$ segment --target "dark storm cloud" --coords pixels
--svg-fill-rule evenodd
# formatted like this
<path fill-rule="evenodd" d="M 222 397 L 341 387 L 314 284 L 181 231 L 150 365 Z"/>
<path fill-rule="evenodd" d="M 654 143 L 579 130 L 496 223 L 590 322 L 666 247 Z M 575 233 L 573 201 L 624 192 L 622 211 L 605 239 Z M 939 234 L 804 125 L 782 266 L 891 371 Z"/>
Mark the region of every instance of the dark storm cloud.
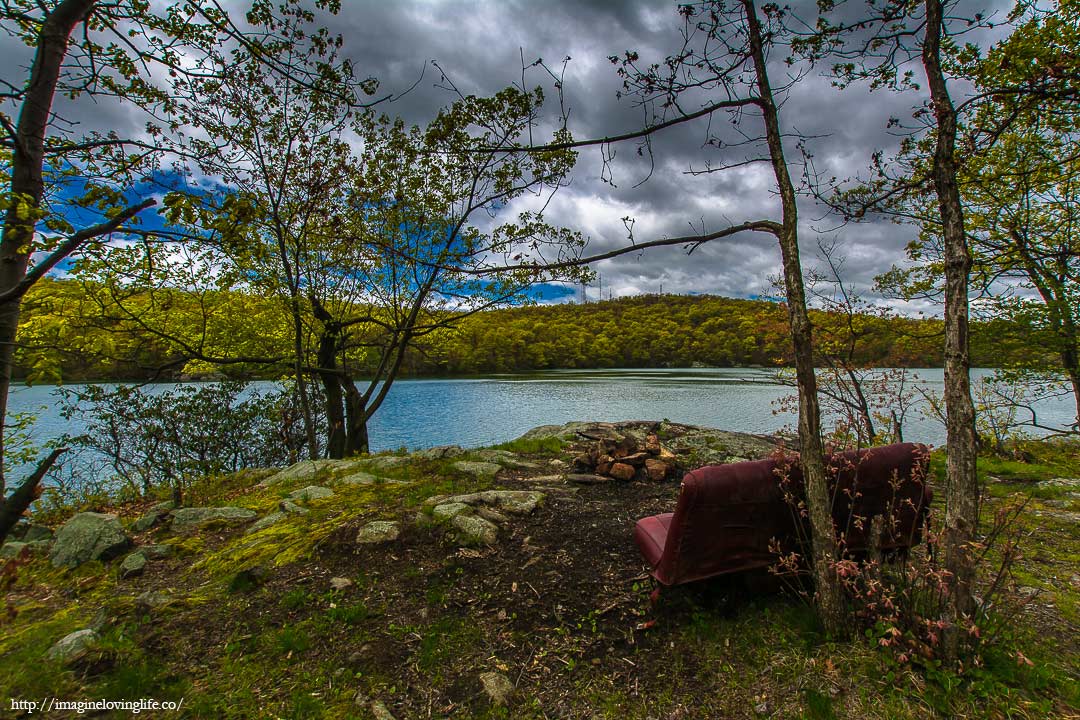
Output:
<path fill-rule="evenodd" d="M 424 124 L 453 99 L 432 60 L 462 93 L 490 94 L 522 80 L 522 67 L 539 58 L 557 72 L 568 55 L 563 96 L 575 138 L 598 137 L 640 128 L 647 115 L 630 98 L 617 99 L 621 83 L 608 57 L 634 49 L 647 61 L 661 60 L 679 47 L 681 20 L 674 4 L 645 0 L 489 0 L 478 2 L 451 0 L 345 0 L 340 14 L 319 19 L 345 38 L 344 53 L 354 61 L 359 73 L 380 79 L 382 93 L 411 92 L 379 109 Z M 711 131 L 726 141 L 734 139 L 727 116 L 717 114 L 710 123 L 702 120 L 671 128 L 652 138 L 652 153 L 638 154 L 635 142 L 617 145 L 614 159 L 605 164 L 600 148 L 583 148 L 571 185 L 559 191 L 546 210 L 549 221 L 579 230 L 590 237 L 589 253 L 604 252 L 628 242 L 622 217 L 632 217 L 634 238 L 639 241 L 713 231 L 744 220 L 779 217 L 779 206 L 769 168 L 763 164 L 724 172 L 693 175 L 687 171 L 745 159 L 761 148 L 721 149 L 703 146 Z M 795 133 L 808 136 L 806 145 L 823 177 L 850 178 L 865 170 L 873 150 L 895 148 L 898 138 L 885 132 L 889 117 L 908 118 L 922 99 L 917 93 L 870 92 L 858 87 L 841 92 L 814 70 L 794 86 L 781 110 L 785 130 L 793 135 L 786 147 L 794 175 L 801 175 Z M 677 248 L 660 249 L 600 263 L 605 296 L 658 291 L 708 293 L 741 296 L 769 294 L 769 278 L 778 272 L 779 254 L 772 236 L 747 234 L 701 247 L 689 256 Z M 903 258 L 903 247 L 915 234 L 914 228 L 880 221 L 841 228 L 808 198 L 801 202 L 801 234 L 805 261 L 811 265 L 819 238 L 840 240 L 850 280 L 867 289 L 875 276 Z M 144 118 L 105 104 L 87 107 L 75 111 L 86 127 L 137 131 Z M 537 67 L 526 71 L 525 84 L 544 86 L 551 109 L 549 122 L 556 121 L 558 106 L 551 77 Z M 26 63 L 27 52 L 8 43 L 0 44 L 0 63 Z M 788 70 L 780 56 L 771 58 L 774 84 L 781 85 Z M 756 136 L 760 124 L 748 116 L 743 127 Z M 511 212 L 537 203 L 529 197 L 507 209 Z M 811 0 L 792 3 L 796 10 L 813 11 Z"/>
<path fill-rule="evenodd" d="M 399 91 L 415 82 L 426 59 L 435 61 L 463 93 L 490 93 L 521 80 L 522 65 L 541 57 L 556 71 L 569 55 L 563 94 L 575 138 L 597 137 L 639 128 L 646 115 L 630 98 L 616 99 L 621 82 L 607 57 L 636 49 L 646 60 L 661 60 L 678 47 L 680 20 L 674 6 L 648 2 L 565 2 L 447 2 L 351 3 L 334 22 L 358 68 L 381 79 L 384 91 Z M 718 151 L 703 145 L 710 131 L 729 141 L 740 139 L 730 130 L 728 117 L 718 114 L 711 123 L 700 121 L 673 128 L 653 138 L 651 154 L 638 155 L 636 143 L 617 145 L 615 157 L 605 168 L 600 148 L 583 148 L 571 187 L 562 189 L 546 210 L 550 221 L 580 230 L 590 237 L 589 253 L 604 252 L 628 242 L 622 217 L 634 217 L 634 237 L 638 241 L 712 231 L 749 219 L 778 217 L 779 205 L 767 165 L 693 176 L 687 172 L 760 154 L 760 147 Z M 599 264 L 605 296 L 645 292 L 705 292 L 741 296 L 769 293 L 769 277 L 778 273 L 779 253 L 771 236 L 748 234 L 702 247 L 689 256 L 677 248 L 660 249 Z M 867 166 L 872 150 L 893 146 L 898 139 L 883 132 L 889 116 L 909 117 L 916 96 L 880 92 L 870 96 L 862 89 L 839 92 L 821 75 L 813 72 L 796 85 L 782 110 L 786 130 L 813 136 L 807 143 L 819 170 L 842 178 L 854 176 Z M 852 281 L 867 287 L 876 275 L 900 260 L 914 229 L 889 223 L 868 223 L 825 234 L 840 241 Z M 422 123 L 453 97 L 439 87 L 440 73 L 428 64 L 424 79 L 405 97 L 385 109 Z M 807 263 L 812 263 L 819 234 L 837 227 L 811 200 L 803 201 L 802 238 Z M 535 68 L 528 70 L 525 82 L 544 86 L 553 102 L 551 79 Z M 778 85 L 787 71 L 780 57 L 772 61 Z M 794 165 L 802 161 L 793 140 L 787 149 Z M 747 132 L 757 134 L 755 119 L 747 118 Z M 600 180 L 606 168 L 610 182 Z"/>

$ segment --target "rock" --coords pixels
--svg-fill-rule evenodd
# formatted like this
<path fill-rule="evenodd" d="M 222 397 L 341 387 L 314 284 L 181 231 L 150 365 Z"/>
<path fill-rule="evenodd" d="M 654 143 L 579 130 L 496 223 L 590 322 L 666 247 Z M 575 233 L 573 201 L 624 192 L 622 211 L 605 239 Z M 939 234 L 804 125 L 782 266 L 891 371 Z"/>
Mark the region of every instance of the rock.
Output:
<path fill-rule="evenodd" d="M 144 532 L 152 527 L 159 522 L 168 514 L 169 510 L 163 509 L 158 510 L 150 510 L 135 521 L 131 527 L 131 531 L 139 533 Z"/>
<path fill-rule="evenodd" d="M 645 468 L 648 475 L 649 479 L 655 482 L 660 482 L 666 479 L 670 472 L 671 468 L 668 464 L 660 460 L 650 458 L 645 461 Z"/>
<path fill-rule="evenodd" d="M 1035 483 L 1036 486 L 1042 488 L 1075 488 L 1080 489 L 1080 478 L 1065 478 L 1055 478 Z"/>
<path fill-rule="evenodd" d="M 324 477 L 346 474 L 352 469 L 358 469 L 360 464 L 366 461 L 354 459 L 333 459 L 303 460 L 262 480 L 257 486 L 264 487 L 269 487 L 280 483 L 293 481 L 308 482 Z"/>
<path fill-rule="evenodd" d="M 142 574 L 147 563 L 147 556 L 142 552 L 135 552 L 127 556 L 121 564 L 120 569 L 120 578 L 126 578 L 136 576 Z"/>
<path fill-rule="evenodd" d="M 576 438 L 578 431 L 584 431 L 595 428 L 598 424 L 587 422 L 572 422 L 562 425 L 544 425 L 533 428 L 528 431 L 519 438 L 522 440 L 543 440 L 553 438 L 561 440 L 571 440 Z"/>
<path fill-rule="evenodd" d="M 485 479 L 494 478 L 497 473 L 502 469 L 501 465 L 489 462 L 465 461 L 458 461 L 453 463 L 452 467 L 458 471 L 478 478 Z"/>
<path fill-rule="evenodd" d="M 75 515 L 62 526 L 57 533 L 50 557 L 54 567 L 76 567 L 90 560 L 98 560 L 107 561 L 118 556 L 131 545 L 131 541 L 125 533 L 116 515 L 88 512 L 83 512 Z"/>
<path fill-rule="evenodd" d="M 1074 512 L 1059 510 L 1035 510 L 1034 514 L 1041 517 L 1049 517 L 1073 525 L 1080 524 L 1080 512 Z"/>
<path fill-rule="evenodd" d="M 498 529 L 496 525 L 478 516 L 460 514 L 451 518 L 451 524 L 457 531 L 456 536 L 458 543 L 466 545 L 493 545 L 497 539 Z"/>
<path fill-rule="evenodd" d="M 647 452 L 639 452 L 627 455 L 621 458 L 621 462 L 635 467 L 642 467 L 650 456 Z"/>
<path fill-rule="evenodd" d="M 20 538 L 21 542 L 30 543 L 45 540 L 52 540 L 54 537 L 52 530 L 45 526 L 36 524 L 29 524 Z"/>
<path fill-rule="evenodd" d="M 440 504 L 435 506 L 432 511 L 432 516 L 438 521 L 445 521 L 453 518 L 463 513 L 470 513 L 472 509 L 469 505 L 463 502 L 458 501 Z"/>
<path fill-rule="evenodd" d="M 396 540 L 400 534 L 400 527 L 397 522 L 389 521 L 374 521 L 368 523 L 359 529 L 356 539 L 357 544 L 374 544 L 388 542 Z"/>
<path fill-rule="evenodd" d="M 636 472 L 633 466 L 619 462 L 612 465 L 608 474 L 615 479 L 623 481 L 628 481 L 633 479 Z"/>
<path fill-rule="evenodd" d="M 485 519 L 497 524 L 505 523 L 509 521 L 509 518 L 501 513 L 487 506 L 482 506 L 476 509 L 476 514 Z"/>
<path fill-rule="evenodd" d="M 334 495 L 333 491 L 326 487 L 313 485 L 291 492 L 288 497 L 295 501 L 308 501 L 326 498 Z"/>
<path fill-rule="evenodd" d="M 342 485 L 369 485 L 381 483 L 387 481 L 385 479 L 366 472 L 359 471 L 337 479 L 335 482 Z"/>
<path fill-rule="evenodd" d="M 170 557 L 175 554 L 175 549 L 173 545 L 165 544 L 149 544 L 141 547 L 139 551 L 149 559 L 158 559 Z"/>
<path fill-rule="evenodd" d="M 154 504 L 149 511 L 154 512 L 159 511 L 164 512 L 168 512 L 176 508 L 176 502 L 171 500 L 166 501 L 162 501 Z"/>
<path fill-rule="evenodd" d="M 340 591 L 351 587 L 354 583 L 353 581 L 347 578 L 339 577 L 334 577 L 330 579 L 330 585 L 333 590 Z"/>
<path fill-rule="evenodd" d="M 573 473 L 565 476 L 565 480 L 570 483 L 590 485 L 603 483 L 611 481 L 610 477 L 588 473 Z"/>
<path fill-rule="evenodd" d="M 394 715 L 390 712 L 382 701 L 373 701 L 368 705 L 375 720 L 395 720 Z"/>
<path fill-rule="evenodd" d="M 506 450 L 490 449 L 474 451 L 474 455 L 486 462 L 495 463 L 507 468 L 516 469 L 535 469 L 540 467 L 534 463 L 522 460 L 514 453 Z"/>
<path fill-rule="evenodd" d="M 45 655 L 48 659 L 66 664 L 74 663 L 86 655 L 99 638 L 98 633 L 92 629 L 87 628 L 69 634 L 55 643 Z"/>
<path fill-rule="evenodd" d="M 0 547 L 0 557 L 7 558 L 12 558 L 17 556 L 25 549 L 30 555 L 47 554 L 52 546 L 52 540 L 36 540 L 28 542 L 11 541 Z"/>
<path fill-rule="evenodd" d="M 302 515 L 310 513 L 309 509 L 304 508 L 289 500 L 282 500 L 279 504 L 280 511 L 287 514 L 295 514 Z"/>
<path fill-rule="evenodd" d="M 383 472 L 407 466 L 410 462 L 410 457 L 388 455 L 372 458 L 365 462 L 367 469 L 377 472 Z"/>
<path fill-rule="evenodd" d="M 505 675 L 495 672 L 485 672 L 480 675 L 480 681 L 484 692 L 493 705 L 508 705 L 514 691 L 514 685 Z"/>
<path fill-rule="evenodd" d="M 239 525 L 248 522 L 257 517 L 257 512 L 246 508 L 225 506 L 227 507 L 197 507 L 181 508 L 171 512 L 173 529 L 183 530 L 195 528 L 209 524 Z"/>
<path fill-rule="evenodd" d="M 653 455 L 658 455 L 661 451 L 661 445 L 657 434 L 651 433 L 646 436 L 645 445 L 645 451 Z"/>
<path fill-rule="evenodd" d="M 465 454 L 467 451 L 463 448 L 457 445 L 443 445 L 416 451 L 411 453 L 412 457 L 425 460 L 437 460 L 457 457 Z"/>
<path fill-rule="evenodd" d="M 550 485 L 557 485 L 562 483 L 567 480 L 567 476 L 563 475 L 545 475 L 543 476 L 536 476 L 523 478 L 524 481 L 531 484 Z"/>
<path fill-rule="evenodd" d="M 536 491 L 522 490 L 489 490 L 479 494 L 482 501 L 487 504 L 493 504 L 504 510 L 513 514 L 529 514 L 545 499 L 544 494 Z"/>
<path fill-rule="evenodd" d="M 17 541 L 10 541 L 0 546 L 0 557 L 7 558 L 13 558 L 19 555 L 23 549 L 28 547 L 28 543 Z"/>
<path fill-rule="evenodd" d="M 252 534 L 274 525 L 288 517 L 286 513 L 282 511 L 275 511 L 261 518 L 251 525 L 245 532 L 246 535 Z"/>

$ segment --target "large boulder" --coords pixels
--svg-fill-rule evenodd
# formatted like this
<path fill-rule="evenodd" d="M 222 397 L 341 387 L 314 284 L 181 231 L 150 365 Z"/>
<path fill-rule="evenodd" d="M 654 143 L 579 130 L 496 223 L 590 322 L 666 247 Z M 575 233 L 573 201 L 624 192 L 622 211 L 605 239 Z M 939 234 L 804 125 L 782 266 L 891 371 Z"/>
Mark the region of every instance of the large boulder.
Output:
<path fill-rule="evenodd" d="M 355 459 L 321 459 L 317 460 L 303 460 L 262 480 L 257 484 L 261 487 L 268 487 L 284 482 L 298 481 L 311 482 L 320 479 L 340 476 L 358 468 L 363 461 Z"/>
<path fill-rule="evenodd" d="M 57 567 L 76 567 L 90 560 L 98 560 L 107 561 L 123 553 L 131 544 L 131 540 L 125 533 L 119 520 L 115 515 L 90 512 L 84 512 L 75 515 L 62 526 L 57 533 L 50 557 L 53 565 Z"/>
<path fill-rule="evenodd" d="M 255 511 L 245 508 L 225 506 L 227 507 L 196 507 L 182 508 L 172 511 L 172 528 L 181 530 L 195 528 L 210 524 L 239 525 L 254 519 L 258 515 Z"/>

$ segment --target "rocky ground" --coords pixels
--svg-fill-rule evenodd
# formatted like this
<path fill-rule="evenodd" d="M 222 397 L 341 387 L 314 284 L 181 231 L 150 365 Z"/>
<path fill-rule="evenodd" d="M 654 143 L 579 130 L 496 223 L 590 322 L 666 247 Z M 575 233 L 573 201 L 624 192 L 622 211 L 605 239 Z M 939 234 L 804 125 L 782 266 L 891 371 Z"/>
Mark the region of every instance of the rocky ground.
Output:
<path fill-rule="evenodd" d="M 0 552 L 16 559 L 3 579 L 9 613 L 0 642 L 0 683 L 14 697 L 184 699 L 183 717 L 549 717 L 938 717 L 980 713 L 963 692 L 928 690 L 923 674 L 895 665 L 870 644 L 824 642 L 803 605 L 762 577 L 725 578 L 671 591 L 656 608 L 647 599 L 652 586 L 630 534 L 637 518 L 673 509 L 681 471 L 709 463 L 763 457 L 775 451 L 778 440 L 664 423 L 573 424 L 537 428 L 503 448 L 469 451 L 451 447 L 353 460 L 305 462 L 284 470 L 252 471 L 192 487 L 189 508 L 153 503 L 81 513 L 53 530 L 32 525 Z M 1047 673 L 1039 690 L 1014 691 L 997 716 L 1068 716 L 1076 699 L 1060 687 L 1076 677 L 1077 537 L 1065 514 L 1076 512 L 1077 489 L 1069 478 L 1049 478 L 1033 510 L 1041 528 L 1038 564 L 1029 566 L 1032 620 L 1071 660 Z M 626 459 L 657 442 L 625 482 L 582 467 L 622 444 Z M 662 458 L 674 468 L 660 480 L 644 460 Z M 998 487 L 1021 481 L 1000 477 Z"/>

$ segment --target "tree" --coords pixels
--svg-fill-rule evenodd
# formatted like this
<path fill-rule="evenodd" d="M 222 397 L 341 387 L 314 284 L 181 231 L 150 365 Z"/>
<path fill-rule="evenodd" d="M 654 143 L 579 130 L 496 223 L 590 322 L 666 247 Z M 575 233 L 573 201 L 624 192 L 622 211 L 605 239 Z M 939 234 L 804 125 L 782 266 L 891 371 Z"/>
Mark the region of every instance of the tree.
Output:
<path fill-rule="evenodd" d="M 868 212 L 882 212 L 909 218 L 912 204 L 929 197 L 935 208 L 934 222 L 941 241 L 941 268 L 943 273 L 946 434 L 946 477 L 944 538 L 944 563 L 952 581 L 946 611 L 949 622 L 945 635 L 946 652 L 954 660 L 959 654 L 962 634 L 975 609 L 973 596 L 976 573 L 974 549 L 979 521 L 979 491 L 976 476 L 977 438 L 970 382 L 969 329 L 969 280 L 972 262 L 960 189 L 961 164 L 957 146 L 962 110 L 969 112 L 983 99 L 1002 93 L 1030 99 L 1047 89 L 1015 86 L 972 96 L 958 108 L 950 94 L 948 72 L 957 70 L 959 58 L 980 54 L 974 45 L 959 49 L 954 39 L 959 32 L 985 24 L 981 13 L 964 19 L 953 13 L 956 3 L 949 0 L 925 0 L 917 4 L 892 0 L 870 0 L 865 14 L 853 20 L 842 19 L 836 9 L 844 3 L 831 1 L 818 3 L 823 13 L 812 35 L 799 41 L 799 48 L 817 60 L 829 53 L 842 60 L 834 68 L 841 84 L 868 78 L 872 88 L 920 89 L 907 65 L 918 61 L 926 81 L 926 102 L 914 115 L 924 125 L 905 139 L 900 151 L 925 159 L 916 175 L 898 172 L 879 156 L 875 156 L 876 179 L 868 185 L 845 196 L 842 206 L 847 218 L 860 218 Z"/>
<path fill-rule="evenodd" d="M 383 403 L 408 354 L 429 335 L 486 308 L 527 300 L 530 285 L 543 280 L 585 277 L 583 269 L 499 271 L 501 261 L 552 251 L 572 254 L 581 236 L 546 224 L 539 213 L 524 213 L 509 221 L 490 223 L 505 205 L 525 192 L 556 191 L 572 166 L 575 154 L 567 150 L 536 155 L 468 153 L 479 145 L 514 142 L 532 129 L 543 94 L 510 88 L 491 98 L 461 97 L 423 129 L 368 112 L 353 112 L 355 87 L 348 64 L 336 62 L 333 42 L 316 44 L 289 61 L 301 67 L 321 67 L 320 80 L 313 87 L 268 71 L 238 51 L 234 72 L 192 84 L 185 113 L 209 138 L 192 142 L 202 170 L 220 185 L 211 192 L 173 194 L 167 200 L 167 219 L 182 226 L 192 251 L 185 262 L 150 242 L 138 250 L 118 248 L 92 267 L 100 284 L 117 289 L 116 302 L 206 281 L 283 301 L 290 319 L 291 344 L 261 358 L 268 367 L 289 364 L 302 392 L 310 376 L 321 385 L 327 420 L 325 448 L 331 458 L 368 452 L 367 422 Z M 143 323 L 144 327 L 202 363 L 236 363 L 239 359 L 215 346 Z M 483 281 L 459 270 L 483 265 L 492 273 Z M 311 456 L 318 454 L 314 426 L 308 421 Z M 118 267 L 131 277 L 122 283 L 113 282 Z M 131 321 L 141 322 L 137 312 L 127 312 Z M 250 353 L 244 363 L 261 362 Z"/>
<path fill-rule="evenodd" d="M 255 0 L 246 19 L 252 30 L 240 30 L 218 3 L 189 0 L 158 11 L 142 0 L 105 3 L 94 0 L 57 0 L 53 2 L 14 0 L 0 7 L 4 31 L 32 48 L 33 57 L 29 76 L 5 78 L 1 122 L 5 131 L 9 188 L 3 198 L 5 217 L 0 246 L 0 457 L 3 449 L 2 435 L 22 298 L 47 273 L 70 256 L 86 252 L 117 231 L 132 229 L 140 213 L 155 204 L 144 181 L 152 181 L 168 151 L 175 150 L 183 123 L 173 90 L 189 81 L 213 76 L 227 66 L 226 48 L 245 47 L 276 72 L 299 76 L 310 85 L 317 77 L 291 67 L 281 54 L 295 38 L 283 37 L 277 30 L 281 16 L 311 21 L 314 14 L 294 0 L 275 7 L 265 0 Z M 148 123 L 138 138 L 99 132 L 79 133 L 79 123 L 72 123 L 53 107 L 58 92 L 77 107 L 103 99 L 142 112 Z M 58 455 L 53 453 L 5 498 L 6 478 L 0 476 L 0 536 L 4 535 L 34 499 L 40 479 Z M 338 3 L 328 0 L 320 6 L 333 11 Z"/>
<path fill-rule="evenodd" d="M 904 323 L 887 308 L 869 303 L 844 277 L 845 258 L 836 244 L 819 241 L 818 246 L 823 267 L 810 269 L 807 275 L 808 293 L 823 312 L 815 321 L 815 356 L 822 409 L 836 422 L 832 435 L 834 440 L 863 447 L 892 442 L 903 442 L 903 422 L 916 397 L 916 390 L 911 381 L 918 380 L 905 367 L 890 367 L 889 358 L 907 363 L 911 360 L 892 350 L 892 345 L 909 332 Z M 782 383 L 794 385 L 794 380 L 787 372 L 781 372 L 778 377 Z M 782 407 L 790 404 L 785 398 Z"/>
<path fill-rule="evenodd" d="M 819 616 L 828 631 L 837 633 L 842 627 L 840 591 L 834 574 L 838 558 L 824 458 L 812 344 L 812 328 L 807 308 L 798 239 L 798 211 L 796 191 L 788 168 L 777 100 L 777 92 L 771 82 L 767 53 L 781 47 L 790 34 L 785 26 L 786 10 L 770 3 L 758 10 L 752 0 L 714 0 L 680 5 L 679 12 L 685 19 L 682 48 L 662 62 L 639 68 L 639 54 L 629 51 L 619 62 L 625 90 L 647 104 L 657 104 L 665 111 L 688 117 L 680 108 L 712 91 L 725 98 L 711 107 L 725 107 L 736 114 L 736 123 L 743 123 L 750 112 L 760 113 L 761 135 L 743 134 L 761 155 L 706 170 L 713 172 L 756 162 L 766 164 L 772 171 L 781 203 L 781 220 L 765 226 L 779 240 L 799 400 L 800 460 L 804 474 L 811 531 L 811 560 Z M 723 140 L 711 136 L 707 144 L 721 148 Z"/>

